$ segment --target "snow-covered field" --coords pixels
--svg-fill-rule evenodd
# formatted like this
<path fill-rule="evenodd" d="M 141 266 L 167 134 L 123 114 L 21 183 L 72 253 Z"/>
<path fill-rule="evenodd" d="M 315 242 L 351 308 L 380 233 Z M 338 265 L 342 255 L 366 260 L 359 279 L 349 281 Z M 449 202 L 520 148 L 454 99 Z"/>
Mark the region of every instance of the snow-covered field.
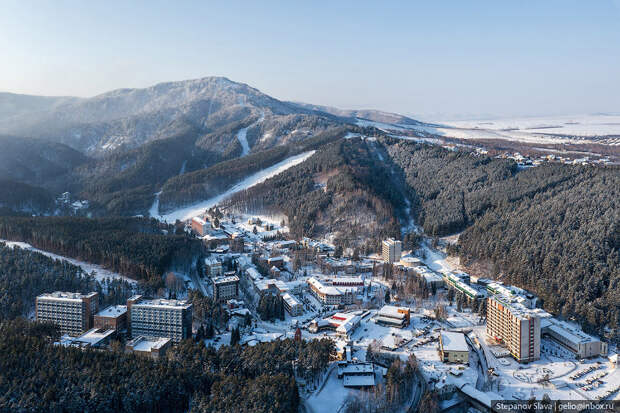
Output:
<path fill-rule="evenodd" d="M 620 115 L 579 115 L 573 116 L 538 117 L 486 120 L 454 121 L 446 121 L 439 124 L 429 124 L 424 126 L 408 125 L 397 125 L 358 119 L 357 124 L 361 126 L 373 126 L 388 132 L 414 131 L 441 136 L 463 139 L 500 139 L 530 143 L 554 144 L 559 143 L 584 143 L 595 142 L 613 145 L 620 145 Z"/>
<path fill-rule="evenodd" d="M 22 242 L 9 241 L 0 239 L 0 242 L 5 244 L 10 247 L 16 246 L 20 248 L 29 250 L 40 253 L 54 259 L 67 261 L 74 265 L 79 266 L 86 272 L 90 274 L 95 270 L 95 279 L 101 281 L 107 278 L 120 278 L 134 284 L 136 281 L 117 273 L 108 270 L 98 265 L 85 262 L 62 256 L 49 252 L 35 248 L 28 243 Z"/>
<path fill-rule="evenodd" d="M 541 133 L 545 134 L 549 133 L 554 134 L 581 136 L 591 136 L 620 135 L 620 115 L 582 115 L 576 116 L 537 117 L 506 119 L 463 121 L 443 122 L 446 124 L 453 127 L 474 129 L 475 128 L 499 131 L 505 131 L 509 132 L 515 130 L 530 134 Z"/>
<path fill-rule="evenodd" d="M 314 154 L 316 151 L 309 151 L 288 158 L 270 167 L 260 171 L 252 175 L 235 185 L 224 193 L 210 199 L 185 207 L 173 211 L 164 215 L 160 215 L 158 211 L 158 205 L 159 201 L 157 197 L 151 211 L 151 216 L 165 222 L 174 223 L 177 219 L 183 221 L 198 215 L 207 209 L 223 201 L 232 195 L 240 191 L 247 189 L 283 172 L 288 169 L 304 161 Z"/>

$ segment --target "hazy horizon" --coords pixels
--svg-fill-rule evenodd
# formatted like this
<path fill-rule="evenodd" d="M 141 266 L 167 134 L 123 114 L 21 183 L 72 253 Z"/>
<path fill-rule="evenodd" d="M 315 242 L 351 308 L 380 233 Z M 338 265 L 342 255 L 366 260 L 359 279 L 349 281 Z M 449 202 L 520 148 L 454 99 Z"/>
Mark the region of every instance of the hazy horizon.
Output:
<path fill-rule="evenodd" d="M 0 47 L 5 64 L 0 66 L 0 91 L 33 95 L 90 97 L 118 88 L 141 88 L 164 82 L 220 75 L 250 85 L 275 98 L 348 109 L 377 109 L 429 120 L 475 119 L 611 113 L 620 112 L 620 84 L 617 80 L 617 69 L 620 65 L 620 0 L 591 3 L 557 1 L 510 4 L 491 2 L 424 4 L 403 3 L 391 8 L 363 2 L 311 5 L 239 3 L 235 5 L 192 3 L 176 5 L 155 2 L 132 4 L 113 2 L 103 5 L 68 2 L 27 4 L 7 2 L 0 17 Z"/>

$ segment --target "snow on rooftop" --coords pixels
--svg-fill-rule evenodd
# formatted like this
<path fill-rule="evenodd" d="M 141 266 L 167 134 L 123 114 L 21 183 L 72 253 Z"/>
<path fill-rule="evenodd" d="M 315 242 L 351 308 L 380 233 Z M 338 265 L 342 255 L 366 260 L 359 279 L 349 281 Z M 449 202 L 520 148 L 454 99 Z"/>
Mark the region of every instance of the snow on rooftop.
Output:
<path fill-rule="evenodd" d="M 219 284 L 233 282 L 238 282 L 240 278 L 235 275 L 231 275 L 233 276 L 226 276 L 216 277 L 212 279 L 213 283 L 215 284 Z"/>
<path fill-rule="evenodd" d="M 465 337 L 463 333 L 456 332 L 442 331 L 441 334 L 442 346 L 444 351 L 454 351 L 465 352 L 469 351 L 468 345 L 465 340 Z"/>
<path fill-rule="evenodd" d="M 127 312 L 127 306 L 125 305 L 113 305 L 115 306 L 110 306 L 96 314 L 96 316 L 105 317 L 116 317 L 123 314 Z"/>
<path fill-rule="evenodd" d="M 141 301 L 134 305 L 134 307 L 143 306 L 155 307 L 166 308 L 188 308 L 192 306 L 185 300 L 165 299 L 161 299 L 157 299 L 145 300 Z"/>
<path fill-rule="evenodd" d="M 150 337 L 140 336 L 133 340 L 128 343 L 129 346 L 133 346 L 133 351 L 150 352 L 153 350 L 158 350 L 170 341 L 170 338 L 156 337 Z"/>
<path fill-rule="evenodd" d="M 282 298 L 286 301 L 289 306 L 293 307 L 301 304 L 295 297 L 287 293 L 286 293 L 282 295 Z"/>
<path fill-rule="evenodd" d="M 379 316 L 402 319 L 406 318 L 406 314 L 410 311 L 408 308 L 389 305 L 386 305 L 380 309 L 378 313 Z"/>

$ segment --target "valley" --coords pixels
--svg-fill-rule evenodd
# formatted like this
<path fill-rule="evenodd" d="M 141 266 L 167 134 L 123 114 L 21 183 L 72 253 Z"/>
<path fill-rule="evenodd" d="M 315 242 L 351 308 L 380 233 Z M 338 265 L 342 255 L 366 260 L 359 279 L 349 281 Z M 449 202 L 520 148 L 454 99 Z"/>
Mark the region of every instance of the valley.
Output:
<path fill-rule="evenodd" d="M 269 404 L 256 395 L 270 394 L 290 412 L 359 411 L 367 406 L 383 406 L 384 411 L 430 411 L 457 408 L 493 411 L 490 401 L 548 397 L 597 401 L 617 399 L 620 381 L 609 355 L 618 349 L 620 316 L 617 293 L 620 284 L 619 227 L 620 172 L 614 116 L 429 123 L 396 114 L 366 110 L 348 110 L 277 100 L 245 84 L 217 77 L 159 84 L 145 89 L 121 89 L 91 98 L 44 99 L 0 94 L 0 145 L 0 239 L 0 322 L 10 333 L 0 347 L 18 341 L 29 358 L 37 359 L 36 348 L 45 348 L 54 360 L 61 350 L 48 339 L 58 331 L 19 318 L 38 319 L 36 300 L 60 290 L 81 294 L 98 293 L 100 305 L 131 308 L 133 297 L 150 297 L 163 308 L 191 308 L 184 339 L 170 344 L 159 360 L 139 361 L 127 330 L 97 352 L 78 350 L 83 357 L 145 369 L 166 369 L 183 384 L 176 410 L 234 411 L 240 399 L 249 406 Z M 487 307 L 497 302 L 538 321 L 532 352 L 527 360 L 495 331 L 494 311 Z M 134 378 L 114 385 L 127 391 L 127 384 L 168 394 L 171 383 L 160 373 L 161 382 L 145 384 Z M 584 336 L 592 353 L 588 355 L 557 340 Z M 59 343 L 87 340 L 65 335 L 54 338 Z M 586 380 L 570 377 L 583 369 Z M 150 401 L 135 403 L 148 411 Z"/>

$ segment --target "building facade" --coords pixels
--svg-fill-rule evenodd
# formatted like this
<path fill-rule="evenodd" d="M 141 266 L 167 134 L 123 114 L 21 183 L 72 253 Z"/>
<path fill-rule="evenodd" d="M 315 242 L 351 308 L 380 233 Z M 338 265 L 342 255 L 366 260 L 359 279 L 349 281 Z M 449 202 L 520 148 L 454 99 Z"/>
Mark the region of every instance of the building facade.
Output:
<path fill-rule="evenodd" d="M 336 287 L 327 282 L 323 282 L 316 278 L 312 277 L 307 280 L 311 293 L 321 302 L 326 305 L 347 305 L 352 304 L 354 295 L 351 287 Z"/>
<path fill-rule="evenodd" d="M 293 296 L 285 292 L 282 297 L 285 309 L 290 315 L 294 317 L 301 316 L 303 313 L 303 305 Z"/>
<path fill-rule="evenodd" d="M 144 300 L 142 299 L 136 302 L 133 302 L 131 306 L 128 303 L 128 312 L 130 317 L 131 333 L 132 337 L 144 336 L 149 337 L 161 337 L 170 338 L 173 342 L 178 342 L 184 339 L 191 338 L 192 334 L 192 305 L 183 300 L 170 300 L 160 299 Z"/>
<path fill-rule="evenodd" d="M 542 329 L 542 333 L 560 344 L 571 351 L 579 358 L 583 358 L 596 357 L 602 355 L 607 355 L 608 351 L 608 345 L 599 339 L 584 332 L 579 328 L 571 325 L 565 322 L 553 319 L 550 319 L 545 321 L 545 325 Z"/>
<path fill-rule="evenodd" d="M 51 322 L 59 326 L 61 334 L 65 334 L 71 336 L 78 336 L 92 328 L 94 314 L 98 312 L 99 306 L 99 298 L 98 293 L 94 292 L 86 294 L 66 292 L 53 292 L 55 293 L 43 294 L 37 297 L 35 303 L 35 312 L 37 321 Z"/>
<path fill-rule="evenodd" d="M 193 231 L 197 234 L 201 236 L 205 236 L 207 233 L 209 228 L 209 224 L 202 218 L 198 217 L 194 217 L 191 221 L 191 227 Z"/>
<path fill-rule="evenodd" d="M 110 306 L 94 315 L 94 327 L 100 329 L 113 329 L 117 331 L 122 331 L 127 329 L 127 307 L 124 305 L 117 305 L 113 306 Z"/>
<path fill-rule="evenodd" d="M 219 302 L 224 302 L 228 300 L 233 298 L 237 298 L 239 294 L 239 278 L 235 275 L 230 276 L 217 277 L 212 279 L 215 300 Z"/>
<path fill-rule="evenodd" d="M 440 335 L 440 354 L 442 362 L 455 363 L 459 363 L 468 364 L 469 350 L 463 333 L 442 331 Z"/>
<path fill-rule="evenodd" d="M 400 261 L 402 252 L 402 245 L 401 241 L 395 240 L 391 238 L 383 241 L 382 244 L 382 257 L 384 261 L 390 264 Z"/>
<path fill-rule="evenodd" d="M 498 295 L 487 298 L 487 325 L 486 330 L 487 340 L 503 344 L 517 361 L 521 363 L 534 361 L 540 359 L 541 321 L 540 317 L 533 311 L 513 299 Z"/>
<path fill-rule="evenodd" d="M 408 326 L 410 321 L 410 309 L 405 307 L 399 307 L 388 305 L 386 305 L 379 310 L 374 320 L 379 324 L 396 327 L 402 328 Z"/>

